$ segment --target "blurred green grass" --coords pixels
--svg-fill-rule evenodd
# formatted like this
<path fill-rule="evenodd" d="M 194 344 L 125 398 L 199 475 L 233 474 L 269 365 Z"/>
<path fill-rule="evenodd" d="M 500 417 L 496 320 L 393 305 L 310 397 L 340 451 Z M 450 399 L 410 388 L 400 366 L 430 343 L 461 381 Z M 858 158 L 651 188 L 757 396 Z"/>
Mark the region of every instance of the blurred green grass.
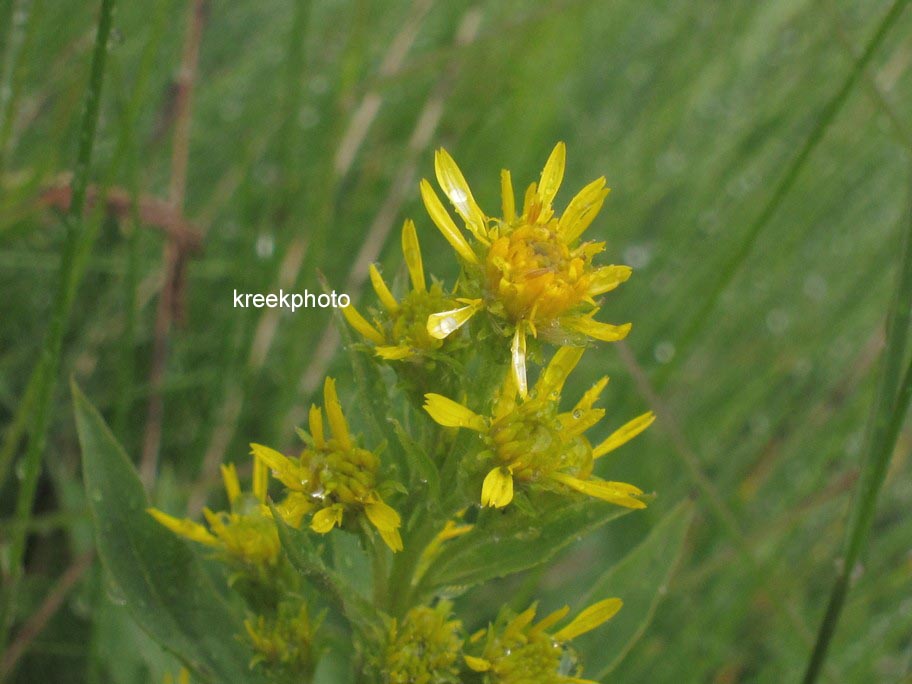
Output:
<path fill-rule="evenodd" d="M 497 212 L 499 168 L 511 168 L 517 186 L 536 179 L 549 150 L 559 138 L 568 143 L 568 168 L 558 207 L 586 182 L 603 173 L 613 190 L 591 233 L 608 241 L 608 258 L 635 266 L 635 277 L 606 300 L 605 319 L 634 322 L 627 359 L 610 345 L 588 353 L 571 395 L 596 374 L 610 373 L 605 431 L 652 404 L 629 358 L 650 382 L 678 433 L 656 427 L 616 456 L 609 474 L 659 493 L 654 505 L 575 547 L 553 571 L 505 588 L 542 596 L 547 604 L 577 595 L 683 497 L 694 496 L 699 511 L 683 561 L 651 628 L 615 674 L 618 681 L 775 682 L 798 679 L 833 579 L 874 385 L 873 377 L 908 198 L 912 103 L 912 12 L 904 12 L 691 341 L 684 339 L 697 314 L 851 68 L 891 3 L 784 0 L 765 2 L 471 2 L 209 2 L 194 93 L 185 214 L 205 235 L 204 251 L 187 264 L 186 324 L 172 332 L 165 384 L 159 496 L 186 501 L 208 453 L 245 463 L 248 442 L 287 443 L 320 369 L 346 377 L 344 358 L 322 340 L 332 321 L 325 311 L 280 316 L 266 356 L 259 312 L 231 309 L 231 292 L 277 290 L 283 263 L 305 246 L 293 287 L 319 290 L 318 271 L 338 290 L 360 291 L 365 273 L 353 266 L 366 243 L 390 273 L 399 264 L 397 230 L 405 216 L 416 219 L 428 269 L 452 282 L 454 261 L 420 206 L 416 180 L 432 174 L 432 149 L 443 144 L 457 157 L 483 208 Z M 0 2 L 0 55 L 21 39 L 21 56 L 10 72 L 12 122 L 0 181 L 0 417 L 7 425 L 17 409 L 46 327 L 63 231 L 54 211 L 38 206 L 38 192 L 73 167 L 81 96 L 86 84 L 97 3 Z M 65 341 L 63 376 L 72 373 L 106 414 L 122 413 L 118 436 L 138 460 L 145 427 L 163 238 L 128 218 L 103 222 Z M 92 174 L 93 181 L 164 199 L 170 185 L 174 93 L 188 8 L 176 0 L 118 6 Z M 829 681 L 898 682 L 912 678 L 910 564 L 910 433 L 903 433 L 880 502 L 872 541 L 831 652 Z M 107 602 L 96 567 L 87 574 L 22 660 L 14 681 L 139 681 L 164 666 L 161 655 L 131 653 L 125 615 Z M 78 453 L 65 395 L 58 391 L 36 514 L 54 521 L 31 537 L 21 616 L 29 616 L 61 573 L 91 544 L 78 481 Z M 360 104 L 370 97 L 380 105 L 350 166 L 340 174 L 335 157 Z M 738 533 L 722 525 L 685 462 L 689 453 L 719 495 Z M 463 600 L 483 619 L 501 585 Z M 12 12 L 31 6 L 22 36 L 9 34 Z M 15 485 L 5 483 L 1 515 L 10 516 Z M 413 31 L 399 66 L 383 64 Z"/>

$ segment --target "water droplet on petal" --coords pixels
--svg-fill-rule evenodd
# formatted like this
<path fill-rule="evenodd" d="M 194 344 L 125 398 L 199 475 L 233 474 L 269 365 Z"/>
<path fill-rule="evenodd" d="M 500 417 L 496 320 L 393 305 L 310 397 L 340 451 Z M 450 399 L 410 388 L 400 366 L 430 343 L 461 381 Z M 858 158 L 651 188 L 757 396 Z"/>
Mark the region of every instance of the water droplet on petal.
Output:
<path fill-rule="evenodd" d="M 468 214 L 468 196 L 466 192 L 459 188 L 452 188 L 449 193 L 449 197 L 452 203 L 463 213 Z"/>
<path fill-rule="evenodd" d="M 437 330 L 444 335 L 448 335 L 455 331 L 459 326 L 455 317 L 451 316 L 447 316 L 439 320 L 436 325 Z"/>

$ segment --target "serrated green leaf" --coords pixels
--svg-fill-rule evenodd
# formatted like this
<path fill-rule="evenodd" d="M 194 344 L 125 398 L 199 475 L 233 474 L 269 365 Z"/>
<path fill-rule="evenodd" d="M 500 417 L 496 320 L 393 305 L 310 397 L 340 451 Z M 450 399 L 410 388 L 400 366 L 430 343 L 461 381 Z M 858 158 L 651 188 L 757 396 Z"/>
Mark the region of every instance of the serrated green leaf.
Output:
<path fill-rule="evenodd" d="M 646 539 L 600 577 L 580 603 L 580 608 L 609 597 L 620 597 L 624 602 L 623 608 L 607 625 L 574 641 L 574 646 L 582 653 L 587 673 L 598 672 L 597 679 L 601 680 L 615 670 L 648 628 L 683 552 L 685 538 L 693 516 L 693 503 L 685 499 L 674 507 L 652 530 Z"/>
<path fill-rule="evenodd" d="M 241 616 L 218 593 L 188 545 L 153 520 L 146 512 L 148 501 L 135 470 L 103 419 L 74 383 L 72 389 L 76 421 L 83 457 L 83 472 L 89 504 L 95 524 L 98 552 L 107 573 L 110 593 L 125 606 L 137 623 L 158 643 L 181 659 L 202 681 L 220 684 L 259 682 L 266 681 L 248 666 L 253 654 L 238 637 L 244 632 Z"/>
<path fill-rule="evenodd" d="M 503 511 L 483 511 L 484 518 L 472 531 L 447 543 L 445 550 L 430 567 L 421 584 L 428 589 L 447 586 L 469 587 L 495 578 L 502 577 L 535 567 L 548 561 L 559 551 L 574 541 L 611 521 L 628 513 L 628 509 L 592 500 L 588 500 L 552 509 L 536 517 L 526 516 L 512 506 Z"/>

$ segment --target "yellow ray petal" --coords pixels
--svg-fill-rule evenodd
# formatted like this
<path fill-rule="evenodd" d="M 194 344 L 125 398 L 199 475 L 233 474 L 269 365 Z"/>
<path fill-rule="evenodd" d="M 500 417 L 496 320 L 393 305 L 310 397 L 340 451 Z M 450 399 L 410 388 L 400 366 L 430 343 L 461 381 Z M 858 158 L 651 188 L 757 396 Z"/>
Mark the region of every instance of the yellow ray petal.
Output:
<path fill-rule="evenodd" d="M 476 672 L 486 672 L 490 670 L 493 665 L 486 659 L 468 655 L 463 655 L 463 658 L 467 666 L 472 670 Z"/>
<path fill-rule="evenodd" d="M 590 428 L 597 424 L 605 415 L 605 410 L 600 408 L 595 410 L 591 408 L 583 411 L 575 410 L 572 412 L 561 414 L 560 418 L 565 430 L 565 437 L 573 437 L 582 434 Z"/>
<path fill-rule="evenodd" d="M 609 380 L 608 376 L 604 376 L 589 389 L 583 395 L 574 407 L 573 411 L 585 411 L 591 409 L 595 401 L 597 401 Z"/>
<path fill-rule="evenodd" d="M 558 224 L 558 231 L 565 243 L 570 244 L 580 237 L 588 228 L 599 212 L 610 190 L 605 187 L 606 179 L 601 177 L 586 185 L 569 203 Z"/>
<path fill-rule="evenodd" d="M 382 345 L 386 341 L 383 335 L 362 316 L 357 310 L 354 305 L 350 305 L 341 309 L 342 313 L 349 324 L 362 336 L 375 344 Z"/>
<path fill-rule="evenodd" d="M 369 270 L 369 274 L 372 286 L 384 308 L 390 313 L 394 313 L 399 310 L 399 305 L 389 289 L 376 266 L 370 263 Z"/>
<path fill-rule="evenodd" d="M 340 504 L 334 504 L 326 508 L 322 509 L 313 515 L 311 522 L 311 529 L 320 534 L 325 534 L 329 532 L 336 526 L 341 524 L 343 519 L 344 507 Z"/>
<path fill-rule="evenodd" d="M 610 435 L 593 450 L 593 457 L 598 458 L 621 446 L 638 435 L 650 426 L 655 421 L 655 415 L 651 410 L 639 416 L 628 422 Z"/>
<path fill-rule="evenodd" d="M 263 464 L 270 470 L 274 471 L 277 477 L 281 478 L 282 474 L 294 472 L 301 468 L 284 454 L 262 444 L 250 444 L 250 452 L 256 460 Z"/>
<path fill-rule="evenodd" d="M 213 535 L 202 525 L 188 519 L 179 519 L 154 508 L 146 508 L 147 512 L 158 522 L 173 532 L 190 540 L 210 546 L 217 547 L 221 545 L 217 538 Z"/>
<path fill-rule="evenodd" d="M 336 390 L 335 385 L 335 379 L 327 377 L 324 383 L 324 402 L 328 420 L 333 437 L 338 441 L 343 448 L 347 449 L 352 447 L 351 437 L 348 428 Z"/>
<path fill-rule="evenodd" d="M 221 464 L 220 469 L 229 503 L 233 504 L 241 493 L 240 485 L 235 464 Z"/>
<path fill-rule="evenodd" d="M 467 227 L 477 239 L 483 240 L 487 234 L 485 217 L 473 196 L 470 188 L 458 166 L 453 159 L 445 149 L 441 148 L 435 154 L 435 173 L 440 186 L 458 213 L 466 223 Z"/>
<path fill-rule="evenodd" d="M 549 208 L 560 187 L 564 174 L 566 158 L 566 145 L 562 142 L 558 142 L 553 149 L 543 169 L 538 188 L 538 195 L 541 205 L 545 208 Z"/>
<path fill-rule="evenodd" d="M 509 224 L 515 220 L 515 200 L 510 171 L 505 169 L 501 171 L 502 219 Z"/>
<path fill-rule="evenodd" d="M 583 480 L 560 472 L 554 472 L 548 475 L 552 479 L 566 485 L 572 489 L 605 501 L 630 508 L 645 508 L 647 504 L 634 497 L 643 493 L 636 487 L 627 483 L 607 481 L 596 479 Z"/>
<path fill-rule="evenodd" d="M 535 387 L 540 397 L 556 394 L 555 399 L 557 399 L 569 375 L 579 362 L 585 350 L 583 347 L 561 347 L 554 355 L 546 368 L 541 374 Z"/>
<path fill-rule="evenodd" d="M 429 334 L 436 339 L 444 339 L 467 322 L 481 308 L 482 302 L 480 299 L 472 303 L 459 308 L 432 314 L 428 317 L 427 326 L 427 330 Z"/>
<path fill-rule="evenodd" d="M 516 325 L 516 329 L 511 346 L 511 366 L 518 392 L 523 399 L 528 398 L 528 390 L 526 370 L 526 341 L 524 328 L 522 322 Z"/>
<path fill-rule="evenodd" d="M 307 496 L 299 492 L 289 492 L 284 501 L 276 506 L 282 519 L 290 526 L 296 529 L 300 527 L 301 521 L 304 515 L 313 509 L 313 504 Z"/>
<path fill-rule="evenodd" d="M 412 349 L 406 345 L 385 345 L 375 347 L 374 351 L 376 355 L 386 360 L 400 360 L 408 357 L 412 355 Z"/>
<path fill-rule="evenodd" d="M 505 380 L 495 396 L 493 405 L 492 414 L 495 420 L 500 418 L 512 412 L 516 406 L 517 388 L 515 378 L 511 368 L 506 374 Z"/>
<path fill-rule="evenodd" d="M 462 427 L 482 432 L 488 428 L 484 419 L 463 405 L 440 394 L 428 393 L 425 397 L 424 408 L 436 423 L 449 427 Z"/>
<path fill-rule="evenodd" d="M 523 208 L 523 217 L 527 220 L 532 220 L 532 213 L 534 207 L 538 206 L 537 202 L 538 198 L 537 191 L 537 184 L 533 182 L 528 187 L 524 195 Z"/>
<path fill-rule="evenodd" d="M 400 516 L 396 511 L 381 500 L 365 505 L 365 512 L 369 520 L 378 531 L 386 544 L 394 552 L 400 552 L 403 548 L 402 540 L 398 529 L 401 524 Z"/>
<path fill-rule="evenodd" d="M 459 256 L 468 263 L 478 265 L 478 259 L 467 241 L 442 204 L 428 181 L 423 179 L 420 184 L 421 196 L 430 217 L 437 227 Z"/>
<path fill-rule="evenodd" d="M 266 463 L 254 455 L 252 486 L 254 497 L 261 503 L 265 503 L 268 493 L 269 469 Z"/>
<path fill-rule="evenodd" d="M 570 610 L 569 606 L 565 606 L 556 610 L 535 624 L 532 632 L 540 632 L 546 630 L 561 620 L 568 614 Z"/>
<path fill-rule="evenodd" d="M 512 501 L 513 495 L 513 479 L 511 471 L 507 468 L 498 466 L 490 471 L 483 482 L 481 497 L 481 504 L 484 506 L 491 506 L 497 508 L 501 508 L 507 505 Z"/>
<path fill-rule="evenodd" d="M 628 280 L 632 273 L 632 269 L 628 266 L 624 265 L 610 265 L 596 269 L 592 274 L 589 288 L 587 293 L 591 296 L 596 296 L 612 290 L 627 280 Z"/>
<path fill-rule="evenodd" d="M 414 222 L 410 220 L 406 220 L 403 226 L 402 233 L 402 249 L 414 291 L 425 292 L 426 286 L 422 257 L 415 227 Z"/>
<path fill-rule="evenodd" d="M 577 332 L 601 341 L 610 342 L 618 341 L 624 339 L 629 334 L 632 324 L 628 323 L 620 325 L 616 325 L 595 321 L 591 316 L 576 316 L 566 317 L 560 320 L 562 326 L 570 331 Z"/>
<path fill-rule="evenodd" d="M 310 434 L 317 449 L 321 449 L 326 446 L 322 410 L 314 404 L 311 404 L 308 417 Z"/>
<path fill-rule="evenodd" d="M 582 611 L 567 625 L 553 635 L 556 640 L 563 642 L 569 641 L 598 627 L 613 617 L 621 608 L 623 604 L 622 600 L 618 598 L 609 598 L 592 605 Z"/>

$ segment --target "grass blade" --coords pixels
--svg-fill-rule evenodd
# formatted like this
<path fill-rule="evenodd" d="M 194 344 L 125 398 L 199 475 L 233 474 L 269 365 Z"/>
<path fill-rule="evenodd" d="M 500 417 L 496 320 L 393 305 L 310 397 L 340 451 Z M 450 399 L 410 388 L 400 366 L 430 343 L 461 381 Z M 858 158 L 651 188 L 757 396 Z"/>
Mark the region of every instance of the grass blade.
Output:
<path fill-rule="evenodd" d="M 86 257 L 94 237 L 94 232 L 83 219 L 89 171 L 98 118 L 101 93 L 115 0 L 102 0 L 95 40 L 89 84 L 85 94 L 83 115 L 79 131 L 78 154 L 73 176 L 71 206 L 65 220 L 66 236 L 51 319 L 42 350 L 34 371 L 35 387 L 28 433 L 28 444 L 23 463 L 23 475 L 17 497 L 15 515 L 20 524 L 11 536 L 9 561 L 10 575 L 5 585 L 0 606 L 0 645 L 6 644 L 13 617 L 18 587 L 22 576 L 26 537 L 26 524 L 30 515 L 39 477 L 62 350 L 62 342 L 73 301 L 84 271 Z"/>
<path fill-rule="evenodd" d="M 803 681 L 808 684 L 816 681 L 824 662 L 850 587 L 852 573 L 860 554 L 866 543 L 872 524 L 879 492 L 884 482 L 887 470 L 912 394 L 912 362 L 900 383 L 900 377 L 909 329 L 912 297 L 912 201 L 910 207 L 903 243 L 896 289 L 888 311 L 886 338 L 887 342 L 876 390 L 875 399 L 869 418 L 866 437 L 868 446 L 851 511 L 840 570 L 831 592 L 826 612 L 820 626 L 817 639 Z"/>

